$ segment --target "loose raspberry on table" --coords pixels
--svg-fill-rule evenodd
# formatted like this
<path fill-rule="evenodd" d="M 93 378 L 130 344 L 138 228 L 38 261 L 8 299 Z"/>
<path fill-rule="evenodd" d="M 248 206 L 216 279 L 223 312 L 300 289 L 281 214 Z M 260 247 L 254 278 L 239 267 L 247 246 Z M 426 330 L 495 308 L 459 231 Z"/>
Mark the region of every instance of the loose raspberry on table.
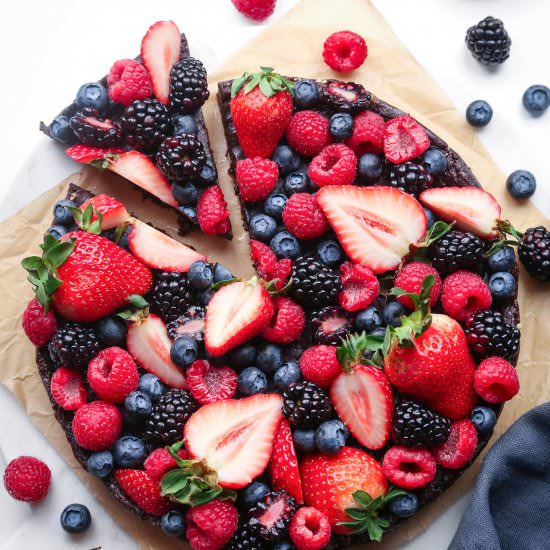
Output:
<path fill-rule="evenodd" d="M 45 498 L 48 493 L 51 479 L 51 472 L 48 466 L 40 460 L 31 456 L 19 456 L 11 461 L 5 469 L 3 478 L 5 487 L 10 496 L 18 501 L 31 502 L 37 502 Z"/>
<path fill-rule="evenodd" d="M 257 240 L 250 239 L 251 257 L 253 264 L 261 278 L 267 281 L 271 280 L 271 275 L 277 263 L 277 257 L 270 247 L 268 245 Z"/>
<path fill-rule="evenodd" d="M 502 403 L 511 399 L 519 392 L 520 384 L 517 372 L 511 363 L 500 357 L 494 356 L 483 360 L 479 365 L 474 375 L 474 387 L 478 395 L 484 400 L 489 403 L 494 404 Z"/>
<path fill-rule="evenodd" d="M 72 369 L 65 367 L 59 367 L 52 376 L 50 384 L 50 389 L 52 397 L 57 404 L 65 410 L 76 410 L 83 406 L 87 401 L 88 397 L 88 393 L 82 377 L 80 373 Z"/>
<path fill-rule="evenodd" d="M 145 460 L 143 464 L 145 470 L 150 476 L 152 478 L 156 480 L 160 480 L 166 472 L 177 467 L 177 464 L 175 460 L 171 455 L 166 448 L 158 448 L 151 452 L 151 453 Z M 187 458 L 186 450 L 182 448 L 178 452 L 178 456 L 183 459 Z"/>
<path fill-rule="evenodd" d="M 238 11 L 250 19 L 257 21 L 262 21 L 271 15 L 275 8 L 276 0 L 231 0 Z"/>
<path fill-rule="evenodd" d="M 336 143 L 327 146 L 316 156 L 312 160 L 309 166 L 308 173 L 311 179 L 317 186 L 322 187 L 326 185 L 348 185 L 354 182 L 356 174 L 357 162 L 357 158 L 352 150 L 344 144 Z"/>
<path fill-rule="evenodd" d="M 94 451 L 98 451 L 103 450 L 113 445 L 118 438 L 121 432 L 122 422 L 122 415 L 119 409 L 114 405 L 105 401 L 98 400 L 84 405 L 76 411 L 75 415 L 72 422 L 72 431 L 77 444 L 87 450 Z"/>
<path fill-rule="evenodd" d="M 416 489 L 425 486 L 434 479 L 436 472 L 436 463 L 430 451 L 423 449 L 417 449 L 400 446 L 394 446 L 388 450 L 384 456 L 382 466 L 383 472 L 391 483 L 399 487 L 406 489 Z"/>
<path fill-rule="evenodd" d="M 299 366 L 303 376 L 307 380 L 323 388 L 328 388 L 334 379 L 342 372 L 342 368 L 337 358 L 336 350 L 336 346 L 326 345 L 315 345 L 305 350 L 299 360 Z"/>
<path fill-rule="evenodd" d="M 430 141 L 425 129 L 413 118 L 409 115 L 402 115 L 388 121 L 386 125 L 384 137 L 384 152 L 387 159 L 394 164 L 405 162 L 419 156 L 428 149 L 430 145 Z"/>
<path fill-rule="evenodd" d="M 443 283 L 443 287 L 441 295 L 441 303 L 444 311 L 450 316 L 460 321 L 466 321 L 470 315 L 480 310 L 486 310 L 490 308 L 492 301 L 491 293 L 489 288 L 482 278 L 475 274 L 467 271 L 457 271 L 446 278 Z"/>
<path fill-rule="evenodd" d="M 194 399 L 203 405 L 205 404 L 232 398 L 236 392 L 237 388 L 237 375 L 235 371 L 227 366 L 219 366 L 211 365 L 207 360 L 196 360 L 187 368 L 186 375 L 189 386 L 189 390 Z"/>
<path fill-rule="evenodd" d="M 297 550 L 319 550 L 325 547 L 329 542 L 331 535 L 331 529 L 329 520 L 327 516 L 316 508 L 312 507 L 300 507 L 297 511 L 292 520 L 289 527 L 289 535 Z"/>
<path fill-rule="evenodd" d="M 328 230 L 329 225 L 325 215 L 317 203 L 314 196 L 307 193 L 294 193 L 288 200 L 284 208 L 282 216 L 285 225 L 289 232 L 298 238 L 306 240 L 316 238 L 320 236 Z"/>
<path fill-rule="evenodd" d="M 261 335 L 268 341 L 279 344 L 287 344 L 299 338 L 303 330 L 305 323 L 305 316 L 304 311 L 301 306 L 288 297 L 280 296 L 273 298 L 275 313 L 268 326 L 262 331 Z"/>
<path fill-rule="evenodd" d="M 134 100 L 149 98 L 153 92 L 151 79 L 148 71 L 142 64 L 134 60 L 128 59 L 124 59 L 115 62 L 111 68 L 107 79 L 109 96 L 112 100 L 120 103 L 126 106 L 130 105 Z"/>
<path fill-rule="evenodd" d="M 376 276 L 368 267 L 350 262 L 344 262 L 340 267 L 340 277 L 342 284 L 342 290 L 339 294 L 339 304 L 347 311 L 357 311 L 368 307 L 376 298 L 379 294 L 380 289 L 380 285 Z"/>
<path fill-rule="evenodd" d="M 359 157 L 366 153 L 382 153 L 384 145 L 384 137 L 386 125 L 384 119 L 378 114 L 371 111 L 364 111 L 357 115 L 354 120 L 353 133 L 344 143 L 353 150 L 357 157 Z"/>
<path fill-rule="evenodd" d="M 412 262 L 405 265 L 402 269 L 396 276 L 394 282 L 394 286 L 402 289 L 409 293 L 420 294 L 423 282 L 426 277 L 430 275 L 434 275 L 435 281 L 430 291 L 430 307 L 435 306 L 441 292 L 442 284 L 440 276 L 436 269 L 429 265 L 422 262 Z M 398 296 L 397 299 L 402 305 L 410 309 L 414 309 L 415 307 L 411 299 L 407 296 Z"/>
<path fill-rule="evenodd" d="M 237 160 L 236 167 L 236 179 L 241 199 L 246 202 L 253 202 L 263 200 L 269 195 L 276 185 L 279 175 L 278 166 L 274 161 L 257 157 Z"/>
<path fill-rule="evenodd" d="M 33 298 L 28 304 L 22 316 L 22 325 L 25 333 L 31 342 L 37 347 L 45 345 L 53 336 L 57 329 L 57 321 L 53 309 L 46 313 L 43 307 L 40 303 L 37 298 Z"/>
<path fill-rule="evenodd" d="M 218 186 L 214 185 L 206 189 L 201 195 L 198 201 L 197 210 L 197 218 L 201 231 L 208 235 L 218 235 L 227 233 L 230 229 L 229 212 L 221 190 Z"/>
<path fill-rule="evenodd" d="M 227 500 L 221 501 L 216 499 L 203 505 L 188 509 L 186 516 L 186 521 L 187 527 L 186 536 L 194 550 L 217 550 L 226 544 L 237 530 L 238 522 L 238 513 L 233 503 Z"/>
<path fill-rule="evenodd" d="M 433 449 L 434 456 L 436 463 L 450 469 L 459 469 L 464 467 L 472 458 L 476 449 L 478 440 L 478 434 L 474 424 L 469 419 L 457 420 L 451 424 L 451 433 L 445 443 Z"/>
<path fill-rule="evenodd" d="M 300 154 L 307 157 L 312 157 L 320 153 L 332 140 L 329 130 L 329 120 L 316 111 L 306 110 L 295 113 L 290 120 L 286 130 L 286 136 L 289 146 Z"/>
<path fill-rule="evenodd" d="M 368 51 L 366 43 L 363 37 L 351 31 L 346 30 L 333 33 L 326 40 L 323 47 L 323 57 L 326 64 L 334 70 L 338 72 L 346 72 L 356 69 L 361 66 L 367 57 Z"/>

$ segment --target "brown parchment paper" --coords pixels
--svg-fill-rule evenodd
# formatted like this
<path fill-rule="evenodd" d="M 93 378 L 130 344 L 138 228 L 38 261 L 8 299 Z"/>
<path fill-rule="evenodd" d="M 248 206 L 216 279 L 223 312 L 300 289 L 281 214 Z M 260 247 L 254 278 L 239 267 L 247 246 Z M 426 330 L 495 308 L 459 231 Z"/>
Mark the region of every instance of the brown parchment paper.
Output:
<path fill-rule="evenodd" d="M 30 253 L 36 253 L 44 231 L 50 224 L 52 203 L 65 194 L 67 183 L 72 182 L 96 192 L 105 191 L 124 201 L 131 212 L 184 242 L 191 243 L 214 259 L 222 261 L 238 275 L 249 275 L 252 271 L 238 207 L 227 172 L 226 149 L 220 117 L 216 104 L 216 82 L 262 66 L 272 66 L 285 75 L 322 78 L 335 76 L 322 60 L 321 51 L 324 39 L 335 30 L 350 29 L 366 37 L 370 55 L 364 66 L 346 76 L 363 84 L 381 98 L 413 114 L 457 150 L 472 168 L 484 187 L 494 194 L 503 207 L 504 214 L 520 229 L 549 221 L 530 203 L 520 205 L 506 195 L 504 185 L 505 177 L 477 140 L 474 132 L 438 86 L 400 42 L 387 23 L 368 0 L 303 0 L 298 6 L 241 49 L 210 77 L 212 96 L 204 109 L 213 149 L 225 196 L 229 203 L 235 237 L 232 243 L 198 234 L 186 238 L 176 237 L 174 213 L 144 199 L 129 183 L 115 175 L 85 168 L 35 200 L 18 213 L 0 224 L 0 292 L 3 298 L 3 310 L 0 319 L 0 380 L 21 402 L 34 422 L 80 476 L 96 497 L 122 527 L 132 534 L 144 550 L 163 550 L 186 545 L 162 534 L 160 530 L 138 520 L 113 500 L 103 484 L 78 467 L 62 431 L 55 421 L 49 402 L 36 371 L 33 348 L 20 329 L 21 313 L 32 294 L 19 260 Z M 518 367 L 522 388 L 519 395 L 506 406 L 497 428 L 498 436 L 520 415 L 537 404 L 550 399 L 550 363 L 546 333 L 550 320 L 550 288 L 534 283 L 522 272 L 520 295 L 522 323 L 521 355 Z M 377 548 L 390 549 L 418 534 L 472 482 L 479 467 L 479 458 L 463 477 L 435 503 L 415 516 L 412 522 L 384 540 Z M 184 23 L 184 14 L 175 10 L 171 17 Z M 226 33 L 237 32 L 229 27 Z"/>

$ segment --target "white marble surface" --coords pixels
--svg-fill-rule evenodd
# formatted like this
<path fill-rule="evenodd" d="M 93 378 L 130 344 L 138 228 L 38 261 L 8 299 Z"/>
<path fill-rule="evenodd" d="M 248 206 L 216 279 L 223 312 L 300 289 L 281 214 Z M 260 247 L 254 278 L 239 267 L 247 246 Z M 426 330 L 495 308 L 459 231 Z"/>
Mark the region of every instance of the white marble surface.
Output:
<path fill-rule="evenodd" d="M 229 0 L 202 0 L 113 2 L 105 0 L 82 4 L 67 0 L 20 0 L 0 4 L 0 50 L 2 54 L 2 129 L 0 139 L 3 179 L 0 185 L 0 217 L 8 216 L 31 199 L 74 171 L 74 164 L 65 158 L 60 148 L 37 133 L 37 120 L 50 120 L 62 106 L 70 102 L 79 85 L 105 73 L 105 67 L 115 59 L 134 55 L 137 43 L 151 21 L 172 18 L 187 32 L 194 52 L 211 70 L 229 54 L 262 29 L 263 25 L 251 24 L 235 12 Z M 495 112 L 493 122 L 479 133 L 484 144 L 506 173 L 518 168 L 532 169 L 538 180 L 538 189 L 533 201 L 550 216 L 550 112 L 540 119 L 532 119 L 521 108 L 521 94 L 532 83 L 550 84 L 550 66 L 547 55 L 546 26 L 550 16 L 550 3 L 546 0 L 425 0 L 373 0 L 415 56 L 438 81 L 462 111 L 471 100 L 483 98 L 491 103 Z M 46 550 L 87 549 L 98 546 L 111 550 L 138 548 L 131 536 L 117 527 L 40 433 L 34 428 L 18 403 L 8 392 L 0 387 L 0 470 L 18 454 L 32 454 L 43 458 L 51 467 L 54 479 L 50 495 L 42 504 L 31 506 L 13 501 L 0 489 L 0 549 L 39 548 Z M 463 43 L 466 28 L 488 14 L 504 19 L 513 41 L 512 58 L 495 73 L 480 66 L 470 57 Z M 464 495 L 421 535 L 399 550 L 440 550 L 448 545 L 468 500 Z M 63 507 L 70 502 L 83 502 L 91 508 L 94 526 L 83 536 L 71 537 L 59 529 L 58 518 Z M 297 0 L 278 0 L 277 10 L 267 24 L 292 7 Z M 17 177 L 17 187 L 10 184 Z"/>

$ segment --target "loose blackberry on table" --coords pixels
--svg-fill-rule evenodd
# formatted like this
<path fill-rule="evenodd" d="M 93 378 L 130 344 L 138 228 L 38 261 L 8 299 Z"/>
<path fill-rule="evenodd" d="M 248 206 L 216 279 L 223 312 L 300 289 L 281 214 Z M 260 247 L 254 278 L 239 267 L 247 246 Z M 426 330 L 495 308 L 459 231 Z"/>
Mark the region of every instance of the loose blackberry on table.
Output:
<path fill-rule="evenodd" d="M 501 20 L 493 17 L 489 16 L 468 29 L 466 36 L 466 43 L 474 58 L 481 63 L 487 65 L 497 65 L 502 63 L 507 60 L 510 54 L 511 40 Z"/>

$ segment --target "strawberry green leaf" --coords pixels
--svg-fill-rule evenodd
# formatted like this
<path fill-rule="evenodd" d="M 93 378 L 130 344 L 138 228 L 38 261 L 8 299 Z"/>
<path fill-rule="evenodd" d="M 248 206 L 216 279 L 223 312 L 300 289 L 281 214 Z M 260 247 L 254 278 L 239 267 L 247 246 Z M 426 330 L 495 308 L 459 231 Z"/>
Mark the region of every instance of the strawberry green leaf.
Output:
<path fill-rule="evenodd" d="M 245 85 L 244 90 L 244 94 L 247 94 L 251 92 L 260 82 L 262 78 L 262 77 L 261 73 L 255 73 L 247 84 Z"/>
<path fill-rule="evenodd" d="M 137 308 L 144 308 L 149 306 L 148 302 L 141 295 L 137 294 L 132 294 L 127 297 L 126 300 L 129 303 L 133 306 Z"/>
<path fill-rule="evenodd" d="M 116 227 L 114 234 L 114 241 L 117 245 L 129 224 L 129 222 L 125 222 Z"/>

